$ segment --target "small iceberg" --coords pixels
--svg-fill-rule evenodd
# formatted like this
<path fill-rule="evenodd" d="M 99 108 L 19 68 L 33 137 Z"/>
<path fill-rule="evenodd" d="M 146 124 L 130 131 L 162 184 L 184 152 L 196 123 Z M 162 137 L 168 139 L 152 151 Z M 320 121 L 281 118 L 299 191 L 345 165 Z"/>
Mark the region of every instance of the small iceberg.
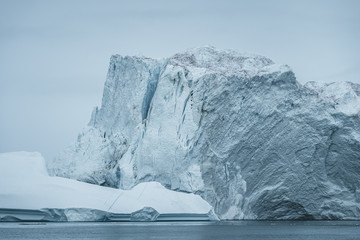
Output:
<path fill-rule="evenodd" d="M 142 182 L 130 190 L 123 190 L 95 185 L 59 177 L 52 177 L 48 175 L 45 165 L 45 161 L 40 153 L 18 152 L 0 153 L 0 221 L 141 221 L 210 220 L 217 220 L 216 214 L 214 217 L 213 208 L 199 196 L 194 194 L 171 191 L 157 182 Z"/>

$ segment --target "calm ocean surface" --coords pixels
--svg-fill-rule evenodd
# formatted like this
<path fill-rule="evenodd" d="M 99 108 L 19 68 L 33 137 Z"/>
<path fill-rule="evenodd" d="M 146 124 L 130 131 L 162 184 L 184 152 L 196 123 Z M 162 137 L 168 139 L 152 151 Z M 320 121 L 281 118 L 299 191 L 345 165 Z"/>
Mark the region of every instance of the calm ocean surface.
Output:
<path fill-rule="evenodd" d="M 349 239 L 360 239 L 360 221 L 284 221 L 280 222 L 270 221 L 239 221 L 235 222 L 175 222 L 141 223 L 111 223 L 107 222 L 103 223 L 0 223 L 0 239 L 50 239 L 54 240 L 63 239 L 99 239 L 112 240 L 119 239 L 123 240 L 154 239 L 204 240 L 219 239 L 295 239 L 299 240 L 304 239 L 318 240 Z"/>

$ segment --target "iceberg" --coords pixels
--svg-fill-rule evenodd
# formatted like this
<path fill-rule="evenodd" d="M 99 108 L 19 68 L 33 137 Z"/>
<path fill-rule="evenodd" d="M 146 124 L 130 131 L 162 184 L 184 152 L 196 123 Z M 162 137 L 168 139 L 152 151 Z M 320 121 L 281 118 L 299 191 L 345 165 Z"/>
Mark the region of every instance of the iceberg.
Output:
<path fill-rule="evenodd" d="M 158 217 L 172 215 L 174 220 L 191 219 L 191 215 L 201 216 L 203 220 L 214 220 L 212 214 L 212 207 L 198 195 L 171 191 L 156 182 L 140 183 L 130 190 L 123 190 L 99 186 L 59 177 L 50 177 L 47 173 L 44 159 L 40 153 L 18 152 L 0 153 L 0 221 L 22 220 L 27 221 L 155 221 Z"/>
<path fill-rule="evenodd" d="M 360 219 L 360 85 L 344 82 L 322 85 L 311 82 L 304 85 L 300 84 L 289 66 L 275 63 L 270 59 L 261 55 L 240 53 L 230 50 L 221 50 L 207 46 L 186 51 L 164 59 L 153 59 L 145 57 L 115 55 L 111 57 L 105 84 L 101 106 L 94 109 L 87 127 L 79 134 L 77 139 L 55 159 L 48 159 L 47 166 L 51 175 L 63 177 L 114 188 L 128 190 L 141 183 L 157 181 L 170 190 L 197 194 L 213 206 L 216 214 L 221 219 Z"/>

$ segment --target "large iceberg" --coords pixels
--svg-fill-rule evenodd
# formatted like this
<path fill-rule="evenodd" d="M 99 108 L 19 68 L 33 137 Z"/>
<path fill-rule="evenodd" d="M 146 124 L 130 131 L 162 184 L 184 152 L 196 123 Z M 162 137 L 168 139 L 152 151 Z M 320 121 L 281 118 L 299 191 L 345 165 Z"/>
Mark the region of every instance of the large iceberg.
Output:
<path fill-rule="evenodd" d="M 176 192 L 164 188 L 160 183 L 154 182 L 141 183 L 129 190 L 123 190 L 99 186 L 59 177 L 49 177 L 47 173 L 44 160 L 40 153 L 18 152 L 0 154 L 0 221 L 21 220 L 66 221 L 152 221 L 166 219 L 172 216 L 171 220 L 217 220 L 211 206 L 198 195 Z M 141 210 L 151 208 L 157 213 L 150 218 Z"/>
<path fill-rule="evenodd" d="M 298 82 L 289 66 L 276 64 L 268 58 L 252 54 L 243 54 L 229 50 L 218 50 L 212 47 L 201 47 L 160 60 L 142 57 L 112 55 L 105 84 L 101 108 L 94 108 L 89 124 L 79 135 L 76 141 L 55 159 L 48 162 L 47 166 L 51 174 L 115 188 L 129 189 L 142 182 L 156 181 L 172 190 L 198 194 L 211 204 L 221 219 L 360 219 L 360 85 L 347 82 L 321 85 L 313 82 L 303 85 Z"/>

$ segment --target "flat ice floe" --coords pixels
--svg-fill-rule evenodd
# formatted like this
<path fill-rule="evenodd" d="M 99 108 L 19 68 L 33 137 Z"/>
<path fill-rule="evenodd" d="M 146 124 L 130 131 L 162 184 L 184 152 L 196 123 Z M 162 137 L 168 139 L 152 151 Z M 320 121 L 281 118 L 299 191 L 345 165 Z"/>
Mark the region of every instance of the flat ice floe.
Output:
<path fill-rule="evenodd" d="M 158 212 L 158 217 L 149 219 L 156 220 L 217 220 L 210 205 L 198 195 L 172 191 L 167 189 L 157 182 L 148 182 L 139 184 L 130 190 L 122 190 L 99 186 L 59 177 L 50 177 L 47 172 L 44 159 L 40 153 L 20 152 L 0 153 L 0 220 L 38 220 L 61 221 L 103 221 L 107 220 L 124 221 L 133 219 L 130 214 L 143 211 L 144 221 L 148 218 L 146 209 L 151 208 Z M 134 218 L 140 221 L 142 219 Z"/>

